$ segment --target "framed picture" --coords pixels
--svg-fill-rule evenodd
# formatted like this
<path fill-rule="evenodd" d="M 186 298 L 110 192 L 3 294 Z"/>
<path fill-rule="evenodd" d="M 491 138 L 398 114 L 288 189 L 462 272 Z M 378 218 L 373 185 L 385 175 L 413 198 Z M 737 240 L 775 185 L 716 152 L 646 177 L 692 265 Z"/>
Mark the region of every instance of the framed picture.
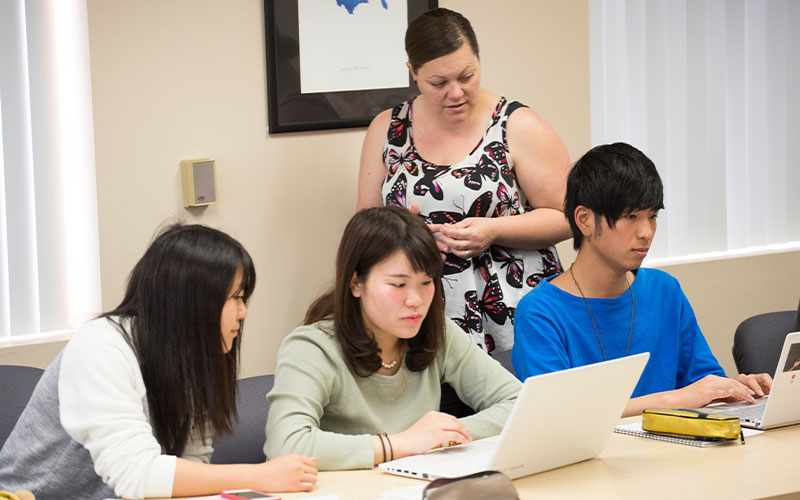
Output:
<path fill-rule="evenodd" d="M 418 91 L 405 66 L 404 35 L 409 21 L 428 10 L 438 6 L 438 0 L 264 0 L 269 134 L 288 132 L 367 126 L 377 113 L 416 95 Z"/>

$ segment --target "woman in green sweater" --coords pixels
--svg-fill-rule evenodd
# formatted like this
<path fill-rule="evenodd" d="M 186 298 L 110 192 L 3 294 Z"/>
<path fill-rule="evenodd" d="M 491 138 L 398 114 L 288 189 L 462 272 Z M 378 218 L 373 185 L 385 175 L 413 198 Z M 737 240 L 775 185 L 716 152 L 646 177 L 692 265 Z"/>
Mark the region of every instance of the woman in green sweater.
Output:
<path fill-rule="evenodd" d="M 316 457 L 319 470 L 370 468 L 381 462 L 427 451 L 448 443 L 461 443 L 499 434 L 521 387 L 519 380 L 471 342 L 455 323 L 445 317 L 442 290 L 442 260 L 434 238 L 422 220 L 403 208 L 379 207 L 359 211 L 347 225 L 338 250 L 335 282 L 330 290 L 311 304 L 303 325 L 286 337 L 279 350 L 274 389 L 267 395 L 270 402 L 265 453 L 268 457 L 297 453 Z M 477 410 L 476 414 L 461 419 L 439 412 L 441 383 L 453 385 L 460 398 Z M 465 320 L 481 321 L 480 313 L 466 309 Z"/>

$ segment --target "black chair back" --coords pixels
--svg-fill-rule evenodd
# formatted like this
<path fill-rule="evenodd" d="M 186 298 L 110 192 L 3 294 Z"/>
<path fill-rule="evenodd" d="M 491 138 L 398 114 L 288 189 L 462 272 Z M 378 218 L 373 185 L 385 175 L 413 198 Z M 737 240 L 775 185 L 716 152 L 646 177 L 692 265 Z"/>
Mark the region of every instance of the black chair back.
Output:
<path fill-rule="evenodd" d="M 211 463 L 220 464 L 243 463 L 260 463 L 266 460 L 263 450 L 265 442 L 265 429 L 269 406 L 266 395 L 272 388 L 274 384 L 274 374 L 239 379 L 238 384 L 238 397 L 237 404 L 238 420 L 234 423 L 233 436 L 222 436 L 215 440 Z"/>
<path fill-rule="evenodd" d="M 35 387 L 44 371 L 39 368 L 14 365 L 0 365 L 0 449 L 10 434 L 31 396 Z"/>
<path fill-rule="evenodd" d="M 756 315 L 744 320 L 736 329 L 732 350 L 733 356 L 738 372 L 747 374 L 760 373 L 769 373 L 773 378 L 786 334 L 796 330 L 797 311 L 779 311 Z"/>
<path fill-rule="evenodd" d="M 446 413 L 454 416 L 460 418 L 475 414 L 475 411 L 460 399 L 454 389 L 448 383 L 443 383 L 441 389 L 440 412 Z M 499 362 L 505 368 L 511 373 L 515 375 L 515 372 L 511 362 L 511 350 L 505 351 L 492 351 L 489 355 Z"/>
<path fill-rule="evenodd" d="M 793 330 L 794 331 L 800 331 L 800 301 L 798 304 L 797 314 L 796 312 L 795 326 Z"/>

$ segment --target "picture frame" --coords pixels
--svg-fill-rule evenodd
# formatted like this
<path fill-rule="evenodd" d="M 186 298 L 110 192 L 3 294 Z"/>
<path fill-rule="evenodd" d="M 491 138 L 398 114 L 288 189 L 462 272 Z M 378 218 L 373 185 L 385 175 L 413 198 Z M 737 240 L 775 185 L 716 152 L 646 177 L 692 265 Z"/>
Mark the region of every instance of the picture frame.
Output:
<path fill-rule="evenodd" d="M 265 36 L 268 109 L 268 134 L 291 132 L 367 126 L 377 113 L 394 106 L 418 94 L 417 88 L 411 77 L 407 76 L 407 86 L 403 87 L 324 92 L 301 93 L 298 12 L 298 0 L 264 0 Z M 407 0 L 408 22 L 428 10 L 438 7 L 438 0 Z M 392 0 L 368 0 L 376 2 Z M 334 3 L 338 0 L 323 0 Z"/>

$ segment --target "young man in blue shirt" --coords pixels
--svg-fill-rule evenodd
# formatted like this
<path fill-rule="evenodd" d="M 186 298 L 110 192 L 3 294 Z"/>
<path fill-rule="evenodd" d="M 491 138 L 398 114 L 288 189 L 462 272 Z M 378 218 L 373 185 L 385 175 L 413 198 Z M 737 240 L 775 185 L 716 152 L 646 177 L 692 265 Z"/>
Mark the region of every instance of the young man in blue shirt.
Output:
<path fill-rule="evenodd" d="M 643 409 L 655 407 L 698 408 L 716 400 L 753 402 L 769 390 L 773 381 L 768 374 L 740 375 L 734 379 L 728 378 L 712 353 L 698 326 L 694 313 L 677 280 L 663 271 L 640 267 L 655 235 L 657 214 L 663 207 L 663 187 L 655 165 L 639 150 L 623 142 L 594 147 L 576 163 L 568 178 L 565 206 L 565 214 L 572 229 L 577 256 L 569 270 L 557 276 L 544 280 L 520 301 L 515 316 L 515 341 L 511 360 L 519 378 L 566 369 L 648 351 L 650 359 L 624 412 L 626 416 L 639 414 Z"/>

